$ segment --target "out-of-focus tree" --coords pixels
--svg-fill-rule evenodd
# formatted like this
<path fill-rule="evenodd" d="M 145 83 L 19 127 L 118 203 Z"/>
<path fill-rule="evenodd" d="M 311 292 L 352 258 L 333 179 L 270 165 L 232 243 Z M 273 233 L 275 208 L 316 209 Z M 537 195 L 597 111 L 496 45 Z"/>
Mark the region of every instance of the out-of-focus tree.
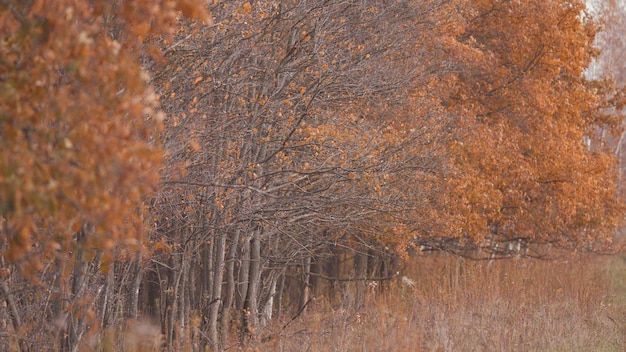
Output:
<path fill-rule="evenodd" d="M 0 213 L 1 225 L 0 250 L 3 265 L 0 280 L 11 283 L 12 275 L 47 281 L 46 272 L 55 271 L 56 278 L 48 288 L 59 305 L 57 312 L 37 312 L 45 318 L 64 320 L 73 313 L 65 309 L 84 297 L 87 269 L 85 263 L 94 257 L 95 250 L 104 250 L 110 263 L 113 247 L 138 246 L 137 241 L 143 232 L 142 197 L 153 191 L 158 183 L 158 169 L 162 160 L 161 148 L 151 141 L 162 117 L 156 110 L 156 97 L 148 82 L 148 76 L 142 67 L 141 57 L 158 59 L 156 46 L 145 45 L 146 38 L 171 32 L 176 23 L 179 11 L 210 21 L 202 2 L 194 0 L 160 1 L 129 0 L 125 1 L 40 0 L 28 1 L 2 0 L 0 4 Z M 56 348 L 74 350 L 86 328 L 68 324 L 61 339 L 38 340 L 31 334 L 31 341 L 61 342 Z M 21 339 L 26 333 L 13 310 L 15 336 Z M 26 340 L 20 340 L 20 347 L 25 348 Z M 68 283 L 70 272 L 73 282 Z"/>

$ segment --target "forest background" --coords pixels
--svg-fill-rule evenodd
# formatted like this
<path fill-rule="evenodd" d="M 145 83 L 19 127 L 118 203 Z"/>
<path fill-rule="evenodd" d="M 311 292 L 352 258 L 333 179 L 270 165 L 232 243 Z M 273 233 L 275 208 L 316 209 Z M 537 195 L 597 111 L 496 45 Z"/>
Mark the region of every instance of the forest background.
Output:
<path fill-rule="evenodd" d="M 396 350 L 402 347 L 429 350 L 586 350 L 620 350 L 626 342 L 625 262 L 617 256 L 598 255 L 620 253 L 624 214 L 624 64 L 626 11 L 623 2 L 609 0 L 588 5 L 578 0 L 208 1 L 0 0 L 0 295 L 0 350 L 225 350 L 234 348 L 266 350 Z"/>

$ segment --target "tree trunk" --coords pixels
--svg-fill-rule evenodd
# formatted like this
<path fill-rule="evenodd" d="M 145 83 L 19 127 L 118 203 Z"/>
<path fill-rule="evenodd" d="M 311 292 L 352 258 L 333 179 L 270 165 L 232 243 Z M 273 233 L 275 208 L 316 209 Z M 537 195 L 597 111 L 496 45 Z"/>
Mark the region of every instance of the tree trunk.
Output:
<path fill-rule="evenodd" d="M 142 256 L 139 252 L 132 261 L 130 270 L 130 274 L 133 275 L 128 294 L 128 305 L 127 318 L 132 319 L 137 319 L 138 313 L 139 292 L 143 274 L 143 269 L 141 265 L 142 260 Z"/>
<path fill-rule="evenodd" d="M 236 308 L 239 312 L 244 308 L 249 282 L 250 258 L 250 244 L 251 238 L 247 237 L 242 244 L 241 248 L 239 264 L 239 268 L 237 284 L 237 288 L 235 297 L 236 299 Z"/>
<path fill-rule="evenodd" d="M 260 326 L 263 327 L 267 326 L 267 325 L 273 316 L 274 299 L 276 294 L 277 286 L 277 282 L 279 278 L 280 274 L 276 272 L 271 272 L 267 286 L 267 297 L 265 297 L 265 302 L 263 303 L 263 307 L 260 313 Z"/>
<path fill-rule="evenodd" d="M 221 234 L 215 247 L 214 262 L 214 270 L 212 286 L 212 299 L 210 303 L 209 310 L 208 335 L 214 350 L 217 351 L 221 350 L 221 346 L 218 333 L 218 319 L 222 296 L 222 287 L 225 253 L 227 234 Z"/>
<path fill-rule="evenodd" d="M 233 232 L 231 240 L 225 265 L 226 265 L 225 274 L 226 290 L 223 295 L 224 301 L 222 305 L 221 320 L 220 324 L 221 328 L 221 339 L 222 343 L 226 341 L 227 342 L 230 322 L 230 311 L 234 302 L 235 290 L 235 260 L 237 252 L 240 235 L 240 229 Z"/>
<path fill-rule="evenodd" d="M 213 302 L 214 262 L 214 241 L 208 241 L 208 243 L 202 245 L 201 254 L 201 280 L 200 284 L 201 290 L 200 295 L 201 299 L 202 319 L 202 326 L 201 330 L 204 332 L 208 332 L 211 312 L 211 302 Z M 211 343 L 210 336 L 206 333 L 202 334 L 202 341 L 201 345 L 205 346 Z"/>
<path fill-rule="evenodd" d="M 261 247 L 261 242 L 256 234 L 250 241 L 249 281 L 246 299 L 243 312 L 244 316 L 244 331 L 252 337 L 256 335 L 259 326 L 258 311 L 258 300 L 260 283 L 261 263 L 260 251 Z"/>
<path fill-rule="evenodd" d="M 190 260 L 191 260 L 185 249 L 182 256 L 180 266 L 180 271 L 178 275 L 175 293 L 175 297 L 177 300 L 177 327 L 178 331 L 177 336 L 177 345 L 181 348 L 180 346 L 186 346 L 188 341 L 187 340 L 188 324 L 189 322 L 187 312 L 187 304 L 188 300 L 187 291 L 187 282 Z"/>
<path fill-rule="evenodd" d="M 21 320 L 14 298 L 4 280 L 0 284 L 0 291 L 1 291 L 9 311 L 14 331 L 17 338 L 17 345 L 19 352 L 23 352 L 28 351 L 28 347 L 23 339 L 21 330 L 22 326 Z"/>
<path fill-rule="evenodd" d="M 112 302 L 114 299 L 113 294 L 114 296 L 115 274 L 115 262 L 111 262 L 108 267 L 108 272 L 106 276 L 104 292 L 101 305 L 101 314 L 100 312 L 102 329 L 106 329 L 114 324 L 114 311 Z"/>
<path fill-rule="evenodd" d="M 299 303 L 299 311 L 303 313 L 306 309 L 306 306 L 309 300 L 310 290 L 310 279 L 311 257 L 308 255 L 304 261 L 303 268 L 303 276 L 301 292 Z"/>
<path fill-rule="evenodd" d="M 278 282 L 277 292 L 275 305 L 276 309 L 276 313 L 275 316 L 276 320 L 280 321 L 281 316 L 282 312 L 282 303 L 283 305 L 282 299 L 284 291 L 285 286 L 286 270 L 287 269 L 283 268 L 280 275 Z"/>
<path fill-rule="evenodd" d="M 161 287 L 163 307 L 162 312 L 162 321 L 163 333 L 165 337 L 166 350 L 171 351 L 175 350 L 174 346 L 175 332 L 176 301 L 175 296 L 176 277 L 174 268 L 176 267 L 175 259 L 168 259 L 168 265 L 163 272 L 165 275 L 160 280 L 162 285 Z"/>

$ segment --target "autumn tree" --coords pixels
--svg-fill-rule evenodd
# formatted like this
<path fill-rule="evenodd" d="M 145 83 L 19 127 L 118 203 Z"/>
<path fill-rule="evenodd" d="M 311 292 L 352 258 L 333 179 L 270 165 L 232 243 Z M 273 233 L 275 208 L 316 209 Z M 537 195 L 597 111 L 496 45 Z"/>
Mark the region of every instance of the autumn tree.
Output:
<path fill-rule="evenodd" d="M 216 25 L 209 29 L 184 21 L 175 40 L 163 42 L 168 63 L 153 74 L 167 115 L 164 139 L 168 152 L 165 189 L 155 201 L 157 263 L 153 267 L 153 275 L 168 278 L 159 289 L 171 293 L 164 309 L 168 345 L 194 338 L 219 350 L 234 322 L 242 333 L 241 341 L 256 334 L 281 308 L 286 269 L 297 267 L 302 274 L 296 311 L 305 306 L 311 264 L 331 254 L 331 243 L 348 247 L 377 240 L 388 245 L 404 242 L 419 226 L 424 231 L 431 218 L 409 218 L 409 214 L 428 213 L 428 196 L 435 197 L 436 174 L 440 168 L 447 115 L 428 92 L 418 96 L 413 87 L 425 84 L 443 68 L 436 63 L 436 55 L 443 55 L 447 31 L 457 3 L 437 0 L 424 2 L 402 1 L 384 6 L 375 1 L 323 2 L 310 1 L 219 3 L 212 10 Z M 183 319 L 185 325 L 200 321 L 200 337 L 181 336 L 174 319 Z"/>
<path fill-rule="evenodd" d="M 495 0 L 309 1 L 154 2 L 135 0 L 112 2 L 67 0 L 18 3 L 1 0 L 0 72 L 1 97 L 0 202 L 2 265 L 0 292 L 7 308 L 0 313 L 13 319 L 6 348 L 67 350 L 124 347 L 125 337 L 144 317 L 153 342 L 168 350 L 222 350 L 276 337 L 272 322 L 304 315 L 315 295 L 326 294 L 327 301 L 351 299 L 356 307 L 364 281 L 392 279 L 391 259 L 423 250 L 442 250 L 465 254 L 479 247 L 494 255 L 533 255 L 531 244 L 600 250 L 608 246 L 625 209 L 617 198 L 617 169 L 609 136 L 621 133 L 620 92 L 609 80 L 583 74 L 598 52 L 594 46 L 597 25 L 578 0 L 561 0 L 516 2 Z"/>
<path fill-rule="evenodd" d="M 455 87 L 443 104 L 459 115 L 457 130 L 449 145 L 454 161 L 446 207 L 451 214 L 458 216 L 458 226 L 453 229 L 462 237 L 485 243 L 503 253 L 523 243 L 550 243 L 571 248 L 584 246 L 598 249 L 611 242 L 613 231 L 622 221 L 623 208 L 616 196 L 616 164 L 611 152 L 606 146 L 606 136 L 618 132 L 622 116 L 609 108 L 614 102 L 610 82 L 587 80 L 583 73 L 597 52 L 593 45 L 597 28 L 594 21 L 585 11 L 584 3 L 577 1 L 530 1 L 522 3 L 486 0 L 472 2 L 464 9 L 465 29 L 457 36 L 464 56 L 457 61 L 457 71 L 443 83 Z M 595 133 L 598 128 L 605 128 L 608 133 L 604 135 Z M 590 150 L 586 145 L 591 141 L 599 147 Z"/>
<path fill-rule="evenodd" d="M 199 342 L 220 349 L 234 325 L 240 333 L 240 343 L 259 332 L 289 298 L 298 312 L 305 307 L 314 276 L 338 279 L 312 269 L 331 259 L 336 244 L 355 252 L 347 278 L 357 280 L 367 268 L 358 256 L 365 252 L 391 246 L 398 253 L 411 248 L 459 251 L 479 247 L 504 256 L 533 243 L 598 249 L 609 242 L 623 210 L 615 195 L 615 162 L 606 148 L 588 149 L 587 140 L 603 145 L 603 136 L 593 133 L 598 127 L 617 132 L 619 116 L 608 112 L 613 90 L 605 81 L 589 81 L 582 75 L 594 55 L 595 22 L 585 14 L 583 4 L 575 1 L 524 2 L 466 1 L 399 2 L 383 7 L 375 2 L 273 2 L 215 3 L 215 27 L 209 28 L 183 21 L 175 39 L 162 42 L 169 65 L 155 67 L 153 78 L 168 116 L 163 138 L 168 149 L 165 189 L 154 201 L 154 259 L 148 272 L 161 283 L 153 292 L 167 292 L 159 308 L 154 300 L 145 302 L 145 310 L 159 311 L 168 346 Z"/>
<path fill-rule="evenodd" d="M 23 2 L 6 0 L 0 2 L 0 215 L 2 227 L 0 231 L 2 294 L 10 309 L 16 343 L 10 348 L 42 348 L 75 350 L 86 330 L 86 319 L 93 311 L 94 302 L 86 304 L 86 300 L 99 298 L 87 294 L 97 282 L 100 263 L 111 263 L 114 248 L 137 247 L 143 232 L 142 197 L 154 190 L 159 180 L 157 171 L 162 159 L 159 146 L 151 141 L 162 115 L 156 111 L 156 96 L 147 83 L 147 76 L 140 61 L 141 52 L 157 53 L 143 44 L 146 38 L 171 31 L 176 22 L 178 11 L 208 19 L 208 13 L 195 1 L 31 1 Z M 26 321 L 43 323 L 40 327 L 26 324 Z M 13 291 L 20 291 L 20 300 L 13 298 Z M 44 331 L 53 331 L 58 338 L 51 338 Z M 78 303 L 85 311 L 73 309 Z M 51 304 L 36 306 L 48 299 Z M 30 311 L 19 309 L 34 306 Z M 36 290 L 38 284 L 46 290 Z"/>

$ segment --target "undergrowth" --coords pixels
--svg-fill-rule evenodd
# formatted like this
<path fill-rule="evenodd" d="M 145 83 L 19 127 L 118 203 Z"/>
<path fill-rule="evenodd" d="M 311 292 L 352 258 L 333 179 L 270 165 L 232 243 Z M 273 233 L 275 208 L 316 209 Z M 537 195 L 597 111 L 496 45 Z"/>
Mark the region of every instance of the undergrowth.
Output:
<path fill-rule="evenodd" d="M 548 261 L 532 259 L 515 259 L 495 261 L 472 261 L 445 254 L 435 254 L 412 259 L 394 282 L 381 285 L 366 282 L 346 287 L 346 293 L 336 302 L 316 301 L 307 312 L 287 324 L 282 322 L 268 328 L 252 350 L 262 351 L 564 351 L 623 351 L 626 344 L 626 260 L 622 257 L 607 257 L 583 255 L 571 255 L 563 259 Z"/>

